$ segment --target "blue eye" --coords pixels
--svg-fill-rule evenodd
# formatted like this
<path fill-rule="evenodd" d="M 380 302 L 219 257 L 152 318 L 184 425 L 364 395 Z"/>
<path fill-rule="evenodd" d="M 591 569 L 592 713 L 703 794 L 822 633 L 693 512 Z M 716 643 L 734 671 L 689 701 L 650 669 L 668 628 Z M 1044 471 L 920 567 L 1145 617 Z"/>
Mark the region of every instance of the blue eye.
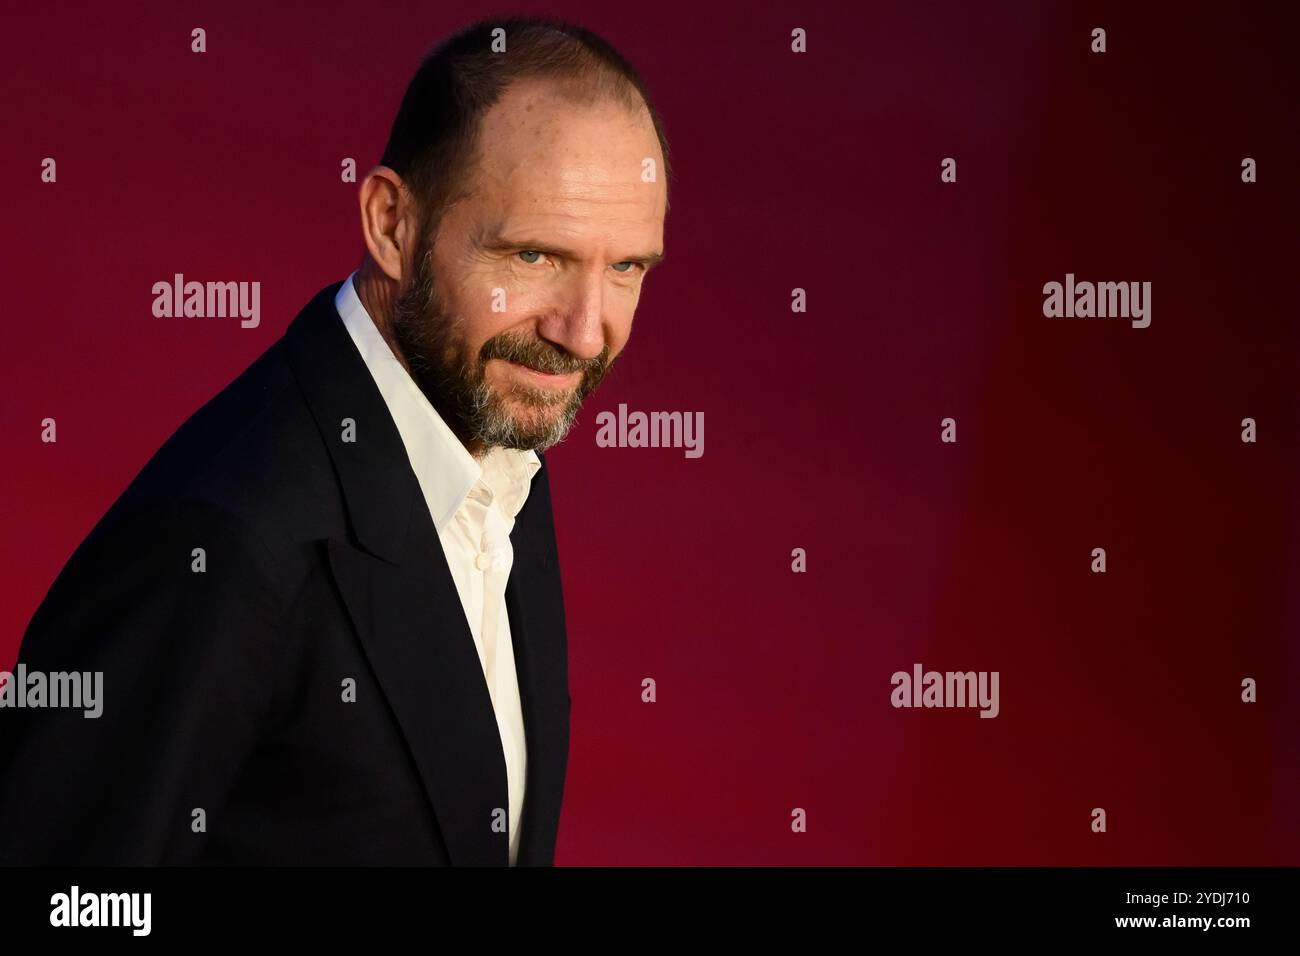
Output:
<path fill-rule="evenodd" d="M 625 273 L 631 269 L 635 264 L 631 262 L 623 262 L 621 263 L 615 263 L 612 267 L 621 273 Z M 627 268 L 620 269 L 619 266 L 623 266 Z"/>
<path fill-rule="evenodd" d="M 531 250 L 526 250 L 518 253 L 520 257 L 535 256 L 539 257 L 543 254 L 541 252 Z M 537 259 L 529 259 L 525 258 L 524 261 L 529 264 L 536 264 Z"/>

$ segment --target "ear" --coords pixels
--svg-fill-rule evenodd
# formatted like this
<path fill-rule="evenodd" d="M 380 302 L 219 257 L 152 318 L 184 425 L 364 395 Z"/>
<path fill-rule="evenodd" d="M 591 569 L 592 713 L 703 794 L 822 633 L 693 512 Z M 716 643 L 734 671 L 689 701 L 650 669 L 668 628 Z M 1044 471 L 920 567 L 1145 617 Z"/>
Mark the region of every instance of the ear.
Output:
<path fill-rule="evenodd" d="M 363 239 L 370 256 L 383 272 L 392 280 L 400 284 L 416 245 L 418 221 L 414 199 L 400 175 L 388 167 L 378 166 L 367 175 L 359 190 L 359 202 Z"/>

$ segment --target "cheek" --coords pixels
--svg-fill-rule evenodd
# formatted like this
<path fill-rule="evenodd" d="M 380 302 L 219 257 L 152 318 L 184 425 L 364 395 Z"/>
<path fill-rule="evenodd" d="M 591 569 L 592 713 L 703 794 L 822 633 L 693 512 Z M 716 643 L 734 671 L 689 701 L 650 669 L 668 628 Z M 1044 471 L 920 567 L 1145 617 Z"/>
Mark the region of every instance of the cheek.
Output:
<path fill-rule="evenodd" d="M 487 340 L 510 324 L 509 314 L 515 311 L 520 301 L 520 287 L 512 277 L 497 270 L 490 270 L 478 265 L 466 265 L 453 257 L 453 261 L 443 266 L 441 275 L 445 278 L 444 311 L 455 322 L 461 339 L 474 345 L 476 351 Z"/>
<path fill-rule="evenodd" d="M 511 325 L 510 314 L 498 310 L 502 308 L 502 295 L 509 294 L 492 291 L 496 287 L 474 284 L 469 288 L 459 287 L 446 303 L 445 314 L 455 330 L 455 337 L 469 357 L 476 360 L 486 342 Z M 508 296 L 503 302 L 509 303 Z"/>

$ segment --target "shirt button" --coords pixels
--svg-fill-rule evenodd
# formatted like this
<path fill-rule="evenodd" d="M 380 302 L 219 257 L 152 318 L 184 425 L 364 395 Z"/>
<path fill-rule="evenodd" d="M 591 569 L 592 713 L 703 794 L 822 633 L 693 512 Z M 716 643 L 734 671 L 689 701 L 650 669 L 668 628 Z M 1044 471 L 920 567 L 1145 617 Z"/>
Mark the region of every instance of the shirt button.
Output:
<path fill-rule="evenodd" d="M 492 565 L 491 556 L 486 552 L 481 552 L 475 556 L 475 567 L 481 571 L 485 571 Z"/>

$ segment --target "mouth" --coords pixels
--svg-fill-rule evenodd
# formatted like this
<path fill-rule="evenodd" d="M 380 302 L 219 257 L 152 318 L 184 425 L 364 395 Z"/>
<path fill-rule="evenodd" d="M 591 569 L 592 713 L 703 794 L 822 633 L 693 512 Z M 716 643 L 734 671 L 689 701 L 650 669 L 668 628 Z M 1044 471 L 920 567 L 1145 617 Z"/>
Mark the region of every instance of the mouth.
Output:
<path fill-rule="evenodd" d="M 526 365 L 506 360 L 507 365 L 511 367 L 514 372 L 534 383 L 555 387 L 562 387 L 574 384 L 578 379 L 581 373 L 577 371 L 566 373 L 552 373 L 538 370 Z"/>

